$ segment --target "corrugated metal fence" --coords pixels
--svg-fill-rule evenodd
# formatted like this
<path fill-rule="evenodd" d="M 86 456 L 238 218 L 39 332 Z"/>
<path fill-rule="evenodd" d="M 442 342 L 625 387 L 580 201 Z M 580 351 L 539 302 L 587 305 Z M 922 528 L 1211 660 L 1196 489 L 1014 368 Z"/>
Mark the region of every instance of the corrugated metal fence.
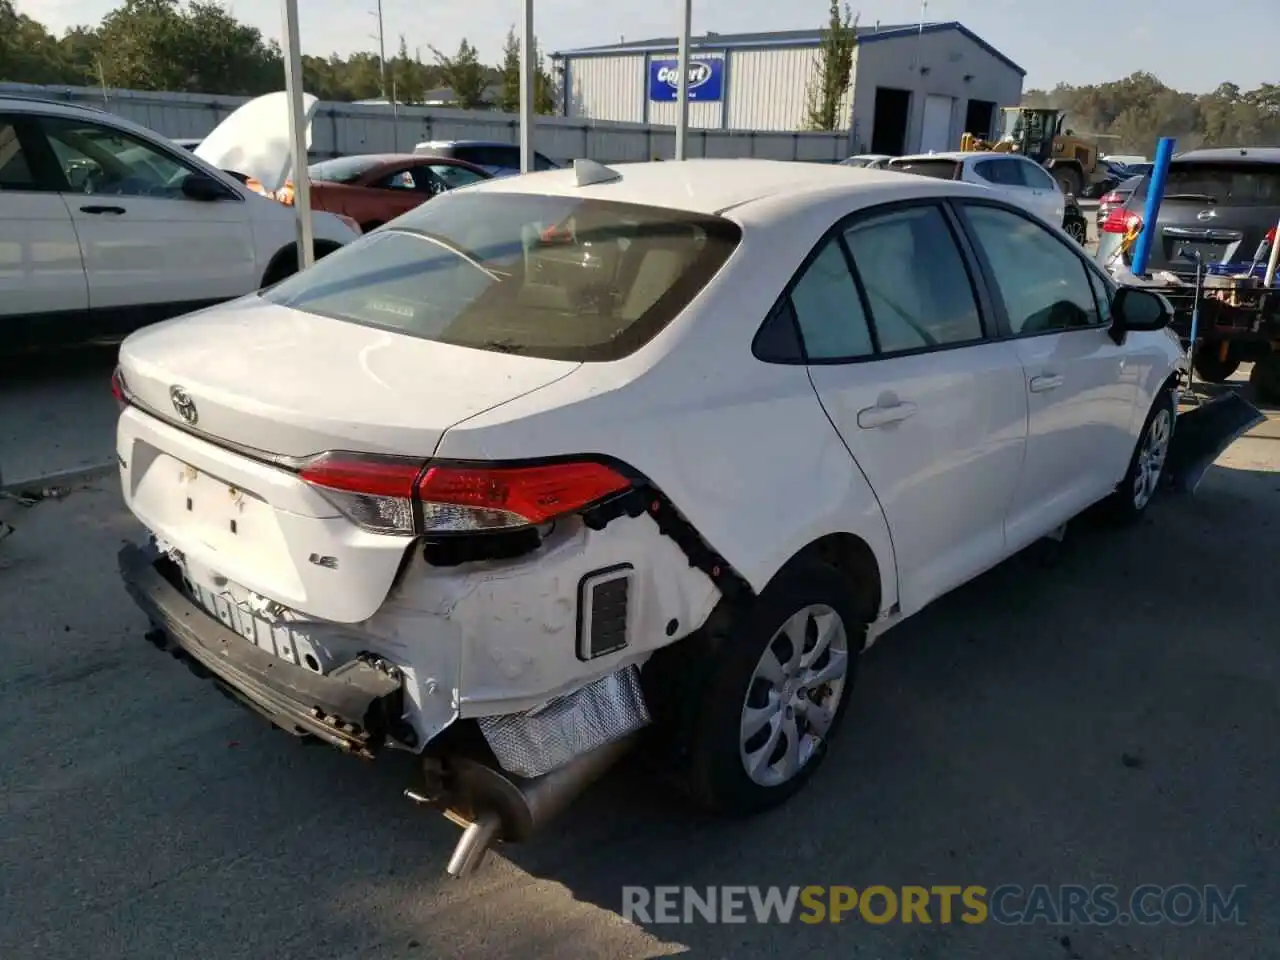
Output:
<path fill-rule="evenodd" d="M 479 139 L 519 142 L 519 116 L 491 111 L 466 111 L 431 107 L 321 102 L 313 119 L 311 153 L 314 158 L 377 152 L 410 152 L 416 143 L 428 140 Z M 0 82 L 0 93 L 36 96 L 102 107 L 174 139 L 205 136 L 246 98 L 69 87 L 44 87 Z M 601 162 L 641 161 L 674 156 L 673 127 L 556 117 L 538 117 L 535 148 L 553 159 L 591 158 Z M 848 132 L 802 133 L 711 130 L 690 130 L 688 150 L 691 157 L 747 157 L 825 162 L 841 159 L 849 154 Z"/>

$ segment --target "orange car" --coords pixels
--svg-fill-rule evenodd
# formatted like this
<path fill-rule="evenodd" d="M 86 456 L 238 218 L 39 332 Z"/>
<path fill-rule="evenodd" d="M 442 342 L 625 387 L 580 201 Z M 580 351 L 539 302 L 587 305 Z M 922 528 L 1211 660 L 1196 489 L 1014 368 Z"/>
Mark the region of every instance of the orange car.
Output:
<path fill-rule="evenodd" d="M 490 178 L 491 174 L 479 167 L 460 160 L 416 155 L 380 154 L 351 156 L 322 161 L 308 166 L 312 208 L 353 218 L 367 232 L 403 214 L 439 193 Z M 274 194 L 277 200 L 290 205 L 294 202 L 294 187 L 290 180 Z"/>

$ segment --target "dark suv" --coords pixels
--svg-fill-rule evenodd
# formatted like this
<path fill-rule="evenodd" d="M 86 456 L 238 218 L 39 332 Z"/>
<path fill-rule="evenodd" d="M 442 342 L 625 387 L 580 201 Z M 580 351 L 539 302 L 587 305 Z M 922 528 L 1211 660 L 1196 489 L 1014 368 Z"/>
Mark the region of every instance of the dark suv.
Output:
<path fill-rule="evenodd" d="M 1270 229 L 1280 220 L 1280 148 L 1227 148 L 1189 151 L 1172 159 L 1160 209 L 1148 266 L 1149 271 L 1167 271 L 1191 280 L 1197 271 L 1194 255 L 1198 253 L 1202 263 L 1251 261 Z M 1096 262 L 1105 267 L 1111 263 L 1130 225 L 1141 223 L 1150 183 L 1150 175 L 1143 178 L 1123 205 L 1113 207 L 1100 225 Z"/>
<path fill-rule="evenodd" d="M 1175 157 L 1171 163 L 1162 204 L 1157 215 L 1147 272 L 1169 272 L 1185 284 L 1194 284 L 1198 258 L 1201 265 L 1231 264 L 1230 271 L 1246 273 L 1259 257 L 1264 265 L 1280 215 L 1280 147 L 1195 150 Z M 1268 392 L 1280 395 L 1280 354 L 1273 353 L 1270 331 L 1202 322 L 1193 363 L 1198 377 L 1219 383 L 1230 377 L 1242 362 L 1255 362 L 1254 376 L 1267 376 Z M 1141 225 L 1151 177 L 1146 175 L 1123 204 L 1114 205 L 1099 224 L 1098 264 L 1106 269 L 1115 268 L 1126 233 Z M 1167 294 L 1177 310 L 1173 327 L 1186 341 L 1189 337 L 1193 286 L 1168 290 Z"/>
<path fill-rule="evenodd" d="M 414 154 L 461 160 L 484 169 L 495 177 L 518 175 L 521 171 L 521 161 L 520 146 L 496 141 L 457 140 L 453 141 L 430 141 L 416 144 Z M 534 158 L 534 171 L 558 169 L 558 164 L 535 151 Z"/>

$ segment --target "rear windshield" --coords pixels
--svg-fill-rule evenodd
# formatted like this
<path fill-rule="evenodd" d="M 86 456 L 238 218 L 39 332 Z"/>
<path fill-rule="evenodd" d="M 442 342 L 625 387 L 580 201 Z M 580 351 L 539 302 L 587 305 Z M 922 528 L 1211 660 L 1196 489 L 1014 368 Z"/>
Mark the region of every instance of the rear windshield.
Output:
<path fill-rule="evenodd" d="M 1259 163 L 1201 162 L 1188 160 L 1171 162 L 1165 189 L 1165 199 L 1183 198 L 1200 202 L 1213 202 L 1225 205 L 1241 206 L 1256 205 L 1280 205 L 1280 164 Z M 1149 176 L 1136 191 L 1137 196 L 1145 198 L 1150 181 Z"/>
<path fill-rule="evenodd" d="M 261 294 L 268 301 L 324 316 L 461 346 L 569 361 L 606 361 L 621 358 L 642 346 L 678 315 L 723 265 L 741 238 L 738 227 L 726 219 L 651 207 L 570 197 L 463 191 L 441 195 L 397 220 L 394 228 L 377 231 L 349 245 Z"/>
<path fill-rule="evenodd" d="M 924 159 L 907 161 L 893 161 L 889 164 L 892 170 L 910 173 L 940 179 L 950 180 L 954 179 L 960 165 L 955 161 L 944 159 Z"/>
<path fill-rule="evenodd" d="M 380 163 L 379 158 L 359 157 L 344 157 L 318 162 L 307 167 L 311 180 L 335 183 L 350 183 Z"/>

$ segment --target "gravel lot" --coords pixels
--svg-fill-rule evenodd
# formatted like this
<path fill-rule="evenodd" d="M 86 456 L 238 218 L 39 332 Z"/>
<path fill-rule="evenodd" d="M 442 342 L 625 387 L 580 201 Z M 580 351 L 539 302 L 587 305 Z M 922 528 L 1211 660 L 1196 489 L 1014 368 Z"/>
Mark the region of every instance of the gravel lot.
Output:
<path fill-rule="evenodd" d="M 755 820 L 725 824 L 691 818 L 641 765 L 631 764 L 591 792 L 558 826 L 529 845 L 506 849 L 468 882 L 450 882 L 441 875 L 458 830 L 400 797 L 410 769 L 397 763 L 363 764 L 275 733 L 142 641 L 145 624 L 118 584 L 113 552 L 140 530 L 120 506 L 114 477 L 18 512 L 18 534 L 0 546 L 4 662 L 0 667 L 0 958 L 233 958 L 595 957 L 613 960 L 685 953 L 692 957 L 1049 958 L 1275 957 L 1280 867 L 1280 760 L 1276 591 L 1244 580 L 1240 572 L 1273 570 L 1280 513 L 1280 421 L 1272 420 L 1232 447 L 1193 498 L 1166 497 L 1137 528 L 1119 532 L 1081 521 L 1052 564 L 1036 552 L 1017 557 L 890 634 L 867 657 L 845 731 L 824 771 L 792 805 Z M 1244 926 L 1089 927 L 924 925 L 633 925 L 621 920 L 622 885 L 1090 884 L 1110 882 L 1126 890 L 1143 883 L 1248 886 Z M 24 401 L 13 388 L 0 391 L 0 434 L 8 449 L 36 451 L 60 470 L 40 406 L 67 412 L 77 403 L 54 382 L 36 380 Z M 74 417 L 87 446 L 66 435 L 63 459 L 110 453 L 108 367 L 85 371 L 84 408 Z"/>

